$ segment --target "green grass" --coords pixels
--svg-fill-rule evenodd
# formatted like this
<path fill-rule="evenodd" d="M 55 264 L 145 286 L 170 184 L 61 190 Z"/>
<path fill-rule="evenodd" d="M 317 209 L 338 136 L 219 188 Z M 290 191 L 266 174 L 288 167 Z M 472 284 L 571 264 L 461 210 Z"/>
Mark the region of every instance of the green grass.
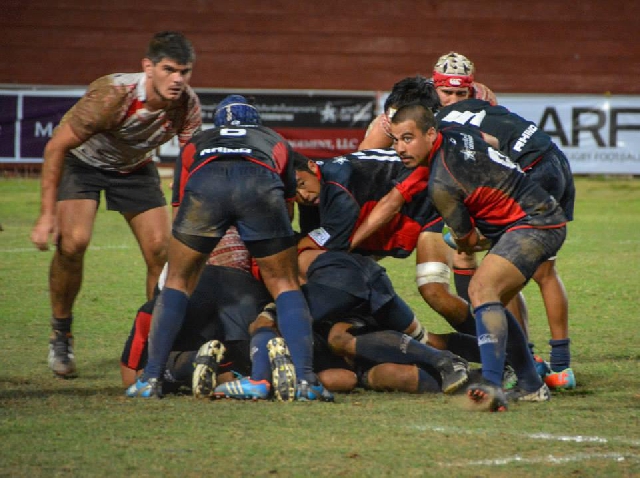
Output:
<path fill-rule="evenodd" d="M 31 179 L 0 179 L 0 310 L 0 476 L 267 476 L 640 476 L 640 389 L 637 303 L 640 296 L 640 180 L 579 178 L 576 216 L 557 264 L 570 295 L 573 366 L 579 382 L 576 391 L 554 394 L 551 403 L 514 405 L 505 415 L 465 412 L 458 397 L 362 392 L 337 396 L 336 404 L 198 402 L 189 397 L 169 397 L 161 401 L 128 400 L 124 398 L 118 368 L 120 351 L 137 309 L 144 299 L 144 265 L 132 236 L 120 215 L 100 209 L 92 244 L 86 256 L 84 285 L 75 308 L 76 349 L 80 378 L 68 381 L 53 379 L 46 365 L 46 350 L 49 325 L 47 274 L 52 252 L 38 252 L 29 241 L 29 232 L 39 210 L 38 181 Z M 429 330 L 445 333 L 450 328 L 420 300 L 414 285 L 414 263 L 412 259 L 383 261 L 399 293 L 408 300 Z M 548 328 L 537 289 L 534 283 L 524 290 L 530 310 L 530 333 L 542 354 L 548 356 Z"/>

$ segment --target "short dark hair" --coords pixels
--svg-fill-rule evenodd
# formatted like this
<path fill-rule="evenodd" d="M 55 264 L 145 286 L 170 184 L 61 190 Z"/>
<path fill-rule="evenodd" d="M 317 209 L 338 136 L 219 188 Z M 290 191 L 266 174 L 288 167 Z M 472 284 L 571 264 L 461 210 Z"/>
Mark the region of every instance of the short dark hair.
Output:
<path fill-rule="evenodd" d="M 425 134 L 430 128 L 435 128 L 436 124 L 432 111 L 421 104 L 411 104 L 400 107 L 391 120 L 392 124 L 398 124 L 409 120 L 413 120 L 418 128 Z"/>
<path fill-rule="evenodd" d="M 432 81 L 421 75 L 411 77 L 407 77 L 394 84 L 392 89 L 384 104 L 384 111 L 387 112 L 391 108 L 398 109 L 408 104 L 418 103 L 435 113 L 441 106 L 438 94 Z"/>
<path fill-rule="evenodd" d="M 300 171 L 312 173 L 312 172 L 308 165 L 309 158 L 302 154 L 294 150 L 292 154 L 292 158 L 295 170 Z"/>
<path fill-rule="evenodd" d="M 184 65 L 195 62 L 195 51 L 191 43 L 182 33 L 173 31 L 162 31 L 154 35 L 148 46 L 146 57 L 156 64 L 166 58 L 174 61 L 179 64 Z"/>

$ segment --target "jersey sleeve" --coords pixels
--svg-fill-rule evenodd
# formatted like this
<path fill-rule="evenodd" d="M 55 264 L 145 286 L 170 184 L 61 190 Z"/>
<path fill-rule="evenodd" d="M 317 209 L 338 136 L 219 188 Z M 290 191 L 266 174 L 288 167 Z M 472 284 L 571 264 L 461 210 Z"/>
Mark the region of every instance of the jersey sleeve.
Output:
<path fill-rule="evenodd" d="M 172 206 L 177 207 L 181 202 L 185 186 L 188 178 L 189 172 L 195 160 L 196 148 L 193 142 L 189 142 L 182 148 L 175 165 L 172 187 L 172 197 L 171 202 Z"/>
<path fill-rule="evenodd" d="M 127 96 L 126 89 L 114 86 L 109 75 L 96 80 L 90 84 L 87 90 L 81 99 L 66 113 L 61 122 L 67 122 L 78 137 L 84 141 L 99 132 L 111 129 L 118 125 L 126 113 Z"/>
<path fill-rule="evenodd" d="M 412 170 L 407 170 L 410 172 L 401 175 L 396 181 L 395 187 L 400 192 L 407 203 L 411 202 L 415 196 L 425 189 L 427 186 L 429 178 L 429 169 L 425 166 L 419 166 Z"/>
<path fill-rule="evenodd" d="M 189 107 L 184 126 L 182 128 L 177 134 L 180 147 L 184 147 L 189 140 L 202 129 L 202 122 L 201 107 L 199 99 L 194 92 L 189 101 Z"/>

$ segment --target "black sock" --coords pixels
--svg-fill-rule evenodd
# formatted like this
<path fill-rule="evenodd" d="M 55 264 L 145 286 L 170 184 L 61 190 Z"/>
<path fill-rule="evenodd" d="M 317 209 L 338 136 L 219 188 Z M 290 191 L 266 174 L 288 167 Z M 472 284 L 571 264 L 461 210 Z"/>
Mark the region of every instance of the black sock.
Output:
<path fill-rule="evenodd" d="M 457 295 L 465 300 L 470 303 L 468 291 L 469 285 L 474 273 L 476 269 L 462 268 L 454 268 L 454 283 L 456 290 Z"/>
<path fill-rule="evenodd" d="M 377 363 L 385 363 L 414 364 L 420 367 L 437 367 L 444 359 L 448 358 L 450 353 L 446 351 L 440 351 L 428 345 L 423 344 L 413 339 L 407 335 L 396 331 L 379 331 L 356 337 L 356 356 Z"/>
<path fill-rule="evenodd" d="M 474 315 L 470 307 L 467 316 L 463 322 L 459 324 L 453 326 L 456 331 L 460 333 L 475 336 L 477 335 L 476 330 L 476 323 Z"/>
<path fill-rule="evenodd" d="M 56 333 L 61 334 L 70 334 L 72 326 L 73 319 L 73 315 L 68 318 L 57 318 L 51 317 L 51 324 L 52 328 Z"/>
<path fill-rule="evenodd" d="M 481 363 L 480 351 L 478 346 L 477 337 L 472 335 L 457 333 L 447 334 L 447 350 L 471 362 Z"/>

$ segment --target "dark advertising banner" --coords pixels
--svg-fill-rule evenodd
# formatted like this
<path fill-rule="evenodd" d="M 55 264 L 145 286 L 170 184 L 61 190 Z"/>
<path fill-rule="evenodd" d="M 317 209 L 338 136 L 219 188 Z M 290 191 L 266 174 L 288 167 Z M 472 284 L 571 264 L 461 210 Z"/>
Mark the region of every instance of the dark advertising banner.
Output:
<path fill-rule="evenodd" d="M 314 91 L 246 92 L 239 92 L 249 98 L 260 112 L 264 124 L 274 129 L 290 141 L 294 149 L 312 158 L 327 158 L 354 151 L 364 136 L 364 132 L 374 116 L 376 105 L 376 92 L 339 93 L 319 93 Z M 64 114 L 85 91 L 80 89 L 43 89 L 0 90 L 0 162 L 27 163 L 41 162 L 43 150 L 54 129 Z M 213 115 L 218 102 L 232 92 L 224 91 L 196 90 L 201 100 L 205 128 L 211 128 Z M 179 152 L 177 140 L 173 139 L 158 150 L 159 160 L 172 164 Z"/>
<path fill-rule="evenodd" d="M 311 158 L 328 158 L 354 151 L 362 140 L 367 127 L 374 117 L 376 106 L 376 93 L 346 95 L 309 93 L 305 94 L 276 93 L 272 94 L 257 94 L 243 93 L 260 112 L 263 124 L 274 129 L 290 142 L 294 149 Z M 198 92 L 202 105 L 204 128 L 212 127 L 214 113 L 218 103 L 229 93 L 220 93 Z M 160 156 L 163 161 L 173 162 L 178 152 L 177 142 L 174 141 L 160 149 Z"/>

